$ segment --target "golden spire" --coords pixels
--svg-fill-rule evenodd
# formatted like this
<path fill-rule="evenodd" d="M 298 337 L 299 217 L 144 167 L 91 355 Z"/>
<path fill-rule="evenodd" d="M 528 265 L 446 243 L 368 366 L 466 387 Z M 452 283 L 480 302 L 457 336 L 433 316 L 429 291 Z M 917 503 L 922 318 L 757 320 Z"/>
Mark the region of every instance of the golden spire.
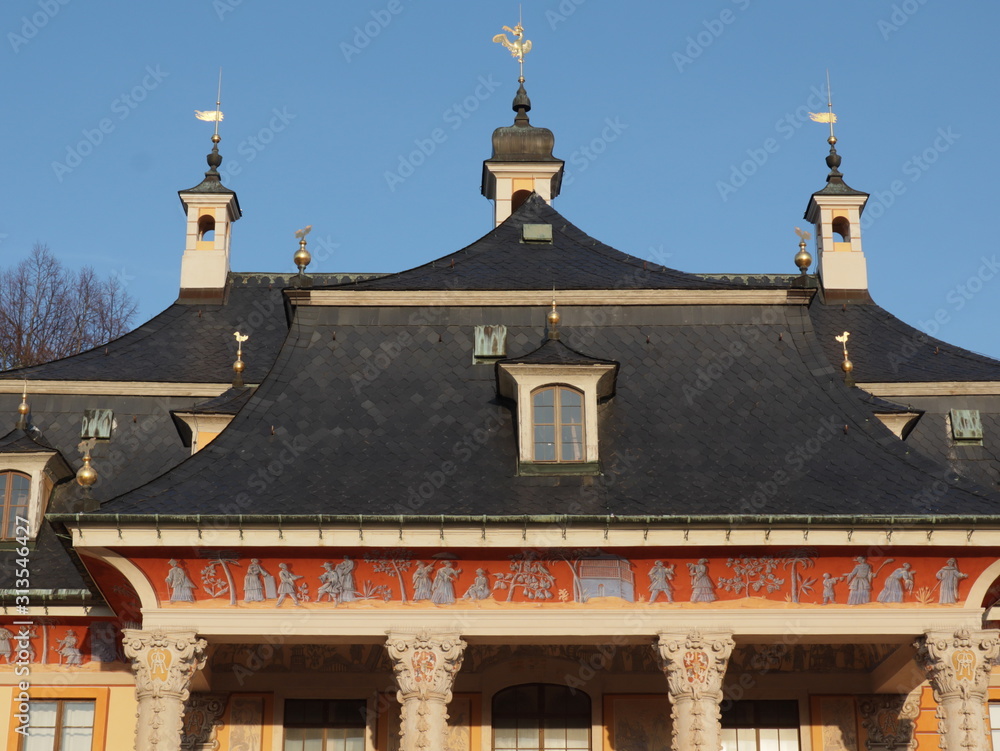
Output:
<path fill-rule="evenodd" d="M 523 39 L 524 31 L 521 20 L 520 5 L 519 7 L 519 22 L 515 27 L 503 26 L 504 30 L 509 32 L 515 37 L 514 41 L 509 40 L 505 34 L 496 34 L 492 40 L 495 43 L 501 43 L 510 51 L 512 56 L 518 60 L 519 64 L 519 82 L 524 84 L 523 65 L 524 56 L 530 52 L 532 48 L 532 41 Z"/>
<path fill-rule="evenodd" d="M 561 316 L 557 309 L 557 306 L 555 298 L 555 290 L 553 290 L 553 297 L 551 309 L 547 316 L 548 332 L 548 339 L 559 339 L 558 326 L 561 320 Z"/>
<path fill-rule="evenodd" d="M 809 113 L 809 118 L 815 122 L 829 123 L 830 133 L 828 140 L 832 147 L 837 141 L 834 132 L 834 125 L 837 121 L 837 116 L 833 113 L 832 104 L 832 95 L 830 81 L 829 68 L 826 72 L 827 83 L 828 103 L 828 112 L 824 113 Z"/>
<path fill-rule="evenodd" d="M 83 460 L 83 466 L 76 472 L 76 482 L 83 488 L 87 490 L 96 483 L 98 479 L 98 475 L 91 465 L 91 451 L 96 442 L 96 438 L 91 438 L 80 442 L 77 449 L 84 455 Z"/>
<path fill-rule="evenodd" d="M 306 238 L 312 228 L 312 224 L 305 227 L 295 232 L 295 237 L 299 239 L 299 247 L 293 258 L 301 276 L 304 274 L 306 269 L 311 262 L 311 255 L 306 248 L 307 243 Z"/>
<path fill-rule="evenodd" d="M 812 256 L 807 249 L 807 242 L 812 234 L 797 227 L 795 227 L 795 231 L 800 240 L 799 245 L 799 252 L 795 255 L 794 260 L 802 275 L 806 276 L 813 260 Z"/>
<path fill-rule="evenodd" d="M 854 385 L 852 374 L 853 368 L 853 364 L 849 358 L 848 354 L 847 343 L 850 333 L 846 331 L 841 335 L 835 336 L 835 340 L 842 344 L 843 350 L 843 359 L 841 367 L 845 374 L 845 382 L 849 385 Z"/>
<path fill-rule="evenodd" d="M 197 119 L 210 122 L 214 121 L 215 125 L 214 133 L 212 139 L 213 143 L 217 144 L 222 140 L 218 133 L 219 129 L 219 122 L 225 117 L 221 111 L 222 68 L 220 67 L 216 109 L 214 112 L 210 111 L 195 111 L 195 115 Z"/>
<path fill-rule="evenodd" d="M 25 378 L 22 396 L 22 400 L 18 407 L 18 413 L 19 417 L 16 426 L 18 429 L 27 430 L 28 426 L 28 417 L 30 413 L 30 407 L 27 400 L 27 380 Z"/>
<path fill-rule="evenodd" d="M 244 335 L 237 331 L 233 334 L 238 346 L 237 358 L 232 367 L 234 372 L 233 387 L 240 388 L 244 386 L 242 375 L 245 369 L 245 364 L 242 360 L 242 344 L 249 339 L 249 335 Z"/>

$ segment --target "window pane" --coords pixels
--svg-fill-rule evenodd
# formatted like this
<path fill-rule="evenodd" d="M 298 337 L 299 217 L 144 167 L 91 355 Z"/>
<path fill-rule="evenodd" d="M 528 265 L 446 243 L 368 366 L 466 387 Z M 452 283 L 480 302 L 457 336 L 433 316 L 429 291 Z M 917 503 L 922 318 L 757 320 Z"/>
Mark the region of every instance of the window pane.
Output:
<path fill-rule="evenodd" d="M 582 407 L 582 395 L 578 392 L 564 388 L 560 388 L 561 404 L 564 408 L 569 407 Z"/>
<path fill-rule="evenodd" d="M 548 388 L 549 389 L 544 389 L 535 393 L 534 398 L 534 403 L 536 407 L 545 406 L 554 406 L 554 389 Z"/>
<path fill-rule="evenodd" d="M 799 751 L 798 730 L 790 728 L 779 729 L 780 751 Z"/>
<path fill-rule="evenodd" d="M 774 728 L 763 728 L 758 730 L 759 740 L 758 751 L 780 751 L 778 739 L 778 730 Z"/>
<path fill-rule="evenodd" d="M 736 734 L 736 730 L 732 728 L 723 728 L 721 731 L 722 751 L 738 751 L 737 739 Z"/>
<path fill-rule="evenodd" d="M 512 727 L 495 727 L 494 732 L 494 749 L 517 749 L 517 738 L 516 729 Z"/>
<path fill-rule="evenodd" d="M 92 745 L 92 736 L 93 732 L 91 728 L 71 727 L 63 727 L 60 751 L 91 751 Z"/>
<path fill-rule="evenodd" d="M 66 702 L 64 706 L 62 723 L 64 727 L 84 727 L 91 728 L 93 724 L 95 703 L 91 701 L 85 702 Z"/>
<path fill-rule="evenodd" d="M 578 426 L 564 426 L 561 429 L 561 439 L 564 444 L 571 443 L 582 443 L 582 429 Z"/>
<path fill-rule="evenodd" d="M 756 730 L 752 728 L 739 728 L 737 731 L 737 738 L 739 751 L 758 751 L 756 739 Z"/>
<path fill-rule="evenodd" d="M 58 702 L 54 701 L 32 701 L 29 705 L 29 711 L 30 723 L 32 727 L 55 727 L 56 722 Z"/>
<path fill-rule="evenodd" d="M 27 505 L 30 489 L 30 479 L 24 476 L 15 474 L 12 478 L 11 497 L 11 505 Z"/>
<path fill-rule="evenodd" d="M 561 411 L 561 422 L 564 424 L 582 424 L 582 408 L 577 406 L 568 407 L 564 406 Z"/>
<path fill-rule="evenodd" d="M 25 742 L 23 747 L 24 751 L 52 751 L 55 746 L 55 729 L 52 727 L 41 727 L 33 725 L 29 735 L 25 738 Z"/>
<path fill-rule="evenodd" d="M 583 461 L 583 444 L 575 443 L 570 444 L 564 443 L 562 449 L 562 461 Z"/>
<path fill-rule="evenodd" d="M 547 424 L 551 425 L 554 424 L 555 418 L 554 407 L 536 407 L 534 413 L 534 420 L 536 425 Z"/>

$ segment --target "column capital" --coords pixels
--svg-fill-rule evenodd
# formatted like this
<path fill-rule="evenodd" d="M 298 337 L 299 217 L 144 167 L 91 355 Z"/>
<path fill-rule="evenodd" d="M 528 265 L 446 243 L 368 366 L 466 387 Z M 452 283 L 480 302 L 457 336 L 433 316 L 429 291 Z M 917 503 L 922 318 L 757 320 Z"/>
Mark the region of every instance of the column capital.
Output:
<path fill-rule="evenodd" d="M 656 645 L 662 668 L 667 679 L 671 699 L 689 697 L 694 699 L 709 698 L 721 701 L 723 680 L 734 644 L 731 631 L 692 631 L 685 633 L 659 632 Z"/>
<path fill-rule="evenodd" d="M 1000 630 L 972 630 L 963 628 L 956 631 L 946 631 L 928 630 L 915 645 L 918 649 L 916 659 L 927 675 L 940 701 L 953 696 L 965 699 L 974 697 L 985 700 L 989 684 L 990 673 L 1000 654 Z"/>
<path fill-rule="evenodd" d="M 962 628 L 956 631 L 943 631 L 929 630 L 915 643 L 918 649 L 916 660 L 928 676 L 938 707 L 936 712 L 940 747 L 946 751 L 982 751 L 989 748 L 989 729 L 985 720 L 985 708 L 991 671 L 1000 654 L 1000 631 Z"/>
<path fill-rule="evenodd" d="M 461 667 L 466 644 L 457 633 L 432 633 L 424 631 L 410 634 L 389 632 L 386 647 L 393 664 L 399 691 L 399 701 L 403 702 L 412 697 L 423 700 L 440 699 L 446 703 L 451 700 L 451 689 L 455 675 Z"/>

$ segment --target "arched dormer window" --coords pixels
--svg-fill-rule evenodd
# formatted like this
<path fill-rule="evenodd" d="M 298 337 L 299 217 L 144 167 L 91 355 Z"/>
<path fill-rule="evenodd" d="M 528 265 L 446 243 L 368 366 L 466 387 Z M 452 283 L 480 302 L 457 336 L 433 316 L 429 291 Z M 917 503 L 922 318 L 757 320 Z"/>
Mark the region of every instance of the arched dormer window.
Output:
<path fill-rule="evenodd" d="M 3 499 L 2 538 L 8 540 L 18 537 L 18 527 L 28 529 L 28 515 L 31 485 L 31 478 L 27 475 L 20 472 L 8 471 L 0 472 L 0 486 L 3 490 Z"/>
<path fill-rule="evenodd" d="M 215 218 L 209 214 L 205 214 L 199 217 L 198 224 L 198 238 L 199 242 L 214 242 L 214 236 L 216 224 Z"/>
<path fill-rule="evenodd" d="M 839 236 L 839 240 L 834 239 L 838 242 L 851 242 L 850 222 L 845 216 L 836 216 L 832 222 L 832 230 L 835 235 Z"/>
<path fill-rule="evenodd" d="M 582 462 L 585 458 L 585 444 L 584 395 L 580 390 L 561 385 L 541 387 L 532 393 L 533 460 L 537 462 Z"/>
<path fill-rule="evenodd" d="M 590 730 L 592 721 L 590 696 L 581 691 L 575 691 L 566 686 L 550 684 L 524 684 L 502 690 L 494 695 L 492 705 L 493 740 L 492 749 L 496 751 L 516 749 L 526 751 L 585 751 L 591 748 Z"/>

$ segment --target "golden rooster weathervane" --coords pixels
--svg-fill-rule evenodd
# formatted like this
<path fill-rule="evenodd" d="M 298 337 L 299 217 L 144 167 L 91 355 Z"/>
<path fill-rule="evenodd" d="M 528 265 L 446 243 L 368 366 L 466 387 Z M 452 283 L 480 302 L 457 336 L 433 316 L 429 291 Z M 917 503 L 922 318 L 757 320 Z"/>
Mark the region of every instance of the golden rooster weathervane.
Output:
<path fill-rule="evenodd" d="M 504 30 L 511 33 L 515 37 L 514 41 L 509 40 L 506 34 L 501 33 L 494 36 L 492 41 L 495 43 L 501 43 L 510 51 L 512 56 L 518 60 L 520 68 L 519 78 L 519 82 L 524 82 L 523 69 L 523 62 L 524 56 L 530 52 L 532 48 L 532 41 L 523 38 L 524 30 L 520 18 L 516 27 L 502 26 Z"/>

